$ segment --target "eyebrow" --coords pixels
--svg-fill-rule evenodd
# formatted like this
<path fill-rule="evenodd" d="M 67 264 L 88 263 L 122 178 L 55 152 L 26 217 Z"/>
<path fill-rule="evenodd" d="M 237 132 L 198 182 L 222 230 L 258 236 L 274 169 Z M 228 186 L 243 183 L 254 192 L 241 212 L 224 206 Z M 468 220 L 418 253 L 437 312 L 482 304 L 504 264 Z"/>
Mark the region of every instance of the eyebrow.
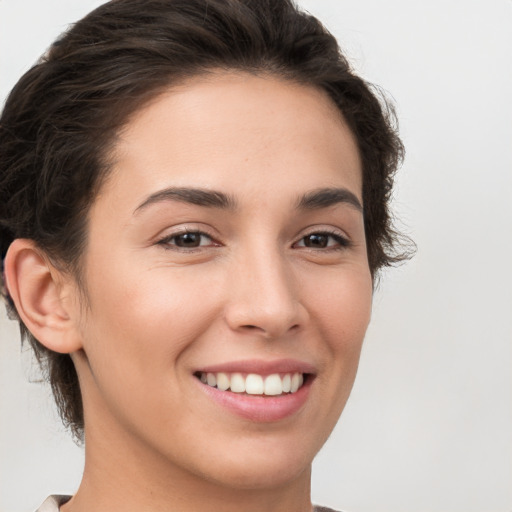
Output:
<path fill-rule="evenodd" d="M 320 189 L 314 190 L 303 195 L 298 202 L 297 209 L 304 210 L 313 210 L 325 208 L 341 203 L 347 204 L 353 207 L 360 212 L 363 213 L 363 207 L 356 195 L 347 189 L 343 188 L 322 188 Z"/>
<path fill-rule="evenodd" d="M 218 191 L 199 188 L 179 187 L 170 187 L 153 193 L 149 196 L 135 209 L 134 214 L 138 213 L 149 206 L 156 203 L 170 201 L 175 201 L 192 204 L 204 207 L 221 209 L 226 210 L 235 210 L 237 206 L 235 198 L 227 194 Z M 360 212 L 363 212 L 363 208 L 358 198 L 350 190 L 343 188 L 321 188 L 309 192 L 303 195 L 297 203 L 297 209 L 302 210 L 313 210 L 325 208 L 341 203 L 347 204 L 353 207 Z"/>
<path fill-rule="evenodd" d="M 175 201 L 192 204 L 204 207 L 228 210 L 234 210 L 236 207 L 236 202 L 234 198 L 222 192 L 198 188 L 178 187 L 171 187 L 154 193 L 149 196 L 135 209 L 134 214 L 135 214 L 153 204 L 168 201 Z"/>

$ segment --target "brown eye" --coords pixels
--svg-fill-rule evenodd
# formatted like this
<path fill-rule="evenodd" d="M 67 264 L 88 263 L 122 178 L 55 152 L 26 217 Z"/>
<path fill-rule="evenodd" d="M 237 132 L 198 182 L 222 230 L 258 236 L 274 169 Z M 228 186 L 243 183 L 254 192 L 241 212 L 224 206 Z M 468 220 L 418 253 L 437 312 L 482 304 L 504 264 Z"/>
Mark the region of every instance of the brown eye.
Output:
<path fill-rule="evenodd" d="M 184 233 L 174 237 L 175 245 L 179 247 L 188 248 L 193 248 L 201 246 L 201 240 L 204 235 L 197 233 Z"/>
<path fill-rule="evenodd" d="M 347 239 L 337 234 L 331 233 L 324 233 L 321 232 L 317 233 L 312 233 L 302 238 L 295 246 L 298 247 L 304 247 L 312 249 L 333 249 L 349 247 L 350 243 Z"/>
<path fill-rule="evenodd" d="M 158 242 L 161 245 L 168 247 L 176 247 L 182 249 L 193 249 L 213 245 L 213 242 L 210 236 L 200 232 L 184 232 L 170 236 L 163 239 Z"/>
<path fill-rule="evenodd" d="M 304 237 L 304 246 L 310 248 L 324 248 L 328 246 L 329 239 L 329 235 L 321 234 L 312 234 Z"/>

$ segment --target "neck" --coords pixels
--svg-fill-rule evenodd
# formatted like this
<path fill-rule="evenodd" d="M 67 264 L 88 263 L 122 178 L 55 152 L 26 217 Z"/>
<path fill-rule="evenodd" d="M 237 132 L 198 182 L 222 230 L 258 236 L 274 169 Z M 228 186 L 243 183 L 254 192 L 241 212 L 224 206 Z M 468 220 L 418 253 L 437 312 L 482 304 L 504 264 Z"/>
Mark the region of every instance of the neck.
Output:
<path fill-rule="evenodd" d="M 111 435 L 105 440 L 98 431 L 86 432 L 86 461 L 82 483 L 76 495 L 66 504 L 61 507 L 62 512 L 115 512 L 119 511 L 126 512 L 198 512 L 241 512 L 311 512 L 310 489 L 311 470 L 310 466 L 293 480 L 279 486 L 259 485 L 230 486 L 203 478 L 177 466 L 161 454 L 151 453 L 147 446 L 143 446 L 128 435 Z"/>

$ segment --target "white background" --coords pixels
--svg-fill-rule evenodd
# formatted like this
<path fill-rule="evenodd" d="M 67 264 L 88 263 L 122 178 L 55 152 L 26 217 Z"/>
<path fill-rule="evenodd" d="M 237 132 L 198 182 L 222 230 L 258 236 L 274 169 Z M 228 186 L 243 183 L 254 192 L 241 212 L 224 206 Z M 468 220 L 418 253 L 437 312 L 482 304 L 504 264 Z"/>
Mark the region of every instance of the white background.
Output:
<path fill-rule="evenodd" d="M 358 72 L 390 92 L 396 101 L 407 154 L 395 196 L 395 208 L 403 227 L 418 243 L 418 255 L 409 265 L 387 272 L 375 297 L 373 320 L 364 346 L 360 370 L 353 394 L 338 426 L 314 465 L 313 500 L 352 512 L 511 512 L 512 504 L 512 0 L 302 0 L 302 5 L 321 18 L 339 39 Z M 28 354 L 20 355 L 16 325 L 0 316 L 0 512 L 30 512 L 50 493 L 70 493 L 78 486 L 83 452 L 74 446 L 58 422 L 47 389 L 27 381 L 38 377 Z M 89 0 L 0 0 L 0 102 L 17 79 L 63 29 L 101 2 Z"/>

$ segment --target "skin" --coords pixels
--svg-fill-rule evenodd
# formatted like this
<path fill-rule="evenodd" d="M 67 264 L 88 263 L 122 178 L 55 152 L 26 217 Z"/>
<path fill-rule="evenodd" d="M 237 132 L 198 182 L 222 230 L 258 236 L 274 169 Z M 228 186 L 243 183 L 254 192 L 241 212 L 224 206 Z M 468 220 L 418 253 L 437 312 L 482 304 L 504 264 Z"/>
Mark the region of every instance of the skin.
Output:
<path fill-rule="evenodd" d="M 46 297 L 45 312 L 59 307 L 63 336 L 40 336 L 57 350 L 71 353 L 79 375 L 83 395 L 86 430 L 86 465 L 82 485 L 74 498 L 61 509 L 65 512 L 100 511 L 310 511 L 310 464 L 337 422 L 353 385 L 365 332 L 371 315 L 372 283 L 366 253 L 363 214 L 345 199 L 325 207 L 297 208 L 300 198 L 324 188 L 346 189 L 362 203 L 361 166 L 355 140 L 332 101 L 321 91 L 275 78 L 238 73 L 220 73 L 194 79 L 160 96 L 133 117 L 118 138 L 112 173 L 90 209 L 88 244 L 84 260 L 85 305 L 74 282 L 52 269 L 48 273 L 56 291 L 53 303 Z M 306 402 L 295 414 L 275 422 L 252 422 L 225 409 L 205 394 L 193 373 L 202 367 L 242 360 L 272 361 L 292 358 L 311 365 L 315 373 Z M 172 187 L 191 187 L 221 192 L 237 203 L 235 208 L 208 207 L 157 194 Z M 44 269 L 51 265 L 20 242 L 17 265 L 14 248 L 9 259 L 8 281 L 17 289 L 14 269 L 30 268 L 31 257 Z M 198 247 L 177 247 L 183 230 L 205 233 Z M 312 233 L 325 233 L 326 247 L 309 247 Z M 351 242 L 347 247 L 339 243 L 338 235 Z"/>

